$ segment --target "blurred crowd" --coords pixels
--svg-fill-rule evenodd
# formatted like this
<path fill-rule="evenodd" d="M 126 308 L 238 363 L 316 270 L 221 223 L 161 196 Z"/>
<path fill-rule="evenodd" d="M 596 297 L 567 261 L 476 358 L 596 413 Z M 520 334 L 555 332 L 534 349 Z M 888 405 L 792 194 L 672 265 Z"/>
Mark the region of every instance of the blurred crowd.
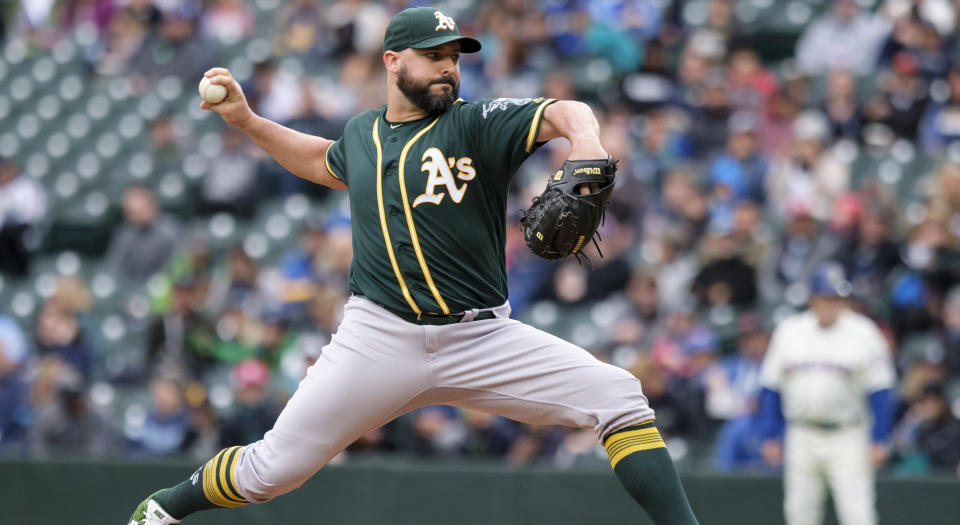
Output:
<path fill-rule="evenodd" d="M 899 380 L 891 472 L 909 476 L 960 467 L 960 200 L 960 0 L 836 0 L 779 2 L 718 0 L 464 0 L 440 3 L 484 48 L 462 58 L 462 98 L 542 96 L 586 101 L 596 108 L 604 146 L 620 161 L 617 186 L 598 247 L 587 250 L 588 261 L 545 262 L 527 252 L 515 217 L 566 156 L 568 145 L 560 139 L 539 150 L 516 175 L 508 206 L 507 270 L 514 316 L 567 338 L 640 378 L 674 458 L 721 471 L 764 470 L 755 418 L 759 366 L 777 320 L 805 307 L 811 271 L 826 259 L 842 262 L 854 287 L 854 306 L 880 323 L 894 351 Z M 350 219 L 340 195 L 309 186 L 286 173 L 236 131 L 223 128 L 219 154 L 183 207 L 165 208 L 154 187 L 131 180 L 122 196 L 122 217 L 96 262 L 123 287 L 152 283 L 149 304 L 117 304 L 115 312 L 98 309 L 90 281 L 66 274 L 50 285 L 36 316 L 18 317 L 0 304 L 0 449 L 12 453 L 208 457 L 224 446 L 254 441 L 265 431 L 338 324 L 351 256 Z M 236 0 L 50 0 L 0 5 L 0 40 L 41 57 L 63 39 L 93 33 L 83 51 L 86 81 L 95 86 L 122 77 L 139 94 L 172 75 L 190 85 L 215 63 L 233 67 L 257 113 L 300 130 L 334 138 L 351 115 L 386 103 L 381 54 L 383 28 L 406 1 Z M 367 434 L 343 456 L 390 451 L 436 457 L 570 465 L 604 460 L 592 431 L 523 425 L 488 414 L 428 406 Z M 11 283 L 32 278 L 31 261 L 44 252 L 49 210 L 45 189 L 14 155 L 0 163 L 0 271 Z M 266 201 L 288 202 L 306 197 L 316 210 L 295 224 L 289 251 L 271 258 L 244 241 L 220 249 L 188 226 L 195 217 L 251 220 Z M 188 122 L 174 108 L 149 122 L 147 151 L 155 165 L 176 171 L 199 146 Z M 104 354 L 102 337 L 120 322 L 131 336 L 121 366 Z M 251 60 L 224 62 L 238 50 Z"/>

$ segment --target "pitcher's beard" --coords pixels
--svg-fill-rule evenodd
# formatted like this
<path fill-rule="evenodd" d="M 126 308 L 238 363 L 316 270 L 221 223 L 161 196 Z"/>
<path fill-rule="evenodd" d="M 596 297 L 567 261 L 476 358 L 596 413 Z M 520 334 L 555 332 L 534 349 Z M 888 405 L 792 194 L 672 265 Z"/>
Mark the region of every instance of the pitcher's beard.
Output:
<path fill-rule="evenodd" d="M 418 82 L 408 76 L 406 67 L 402 66 L 399 72 L 397 80 L 397 87 L 411 103 L 433 116 L 439 115 L 447 111 L 458 98 L 459 85 L 451 75 L 429 82 Z M 437 94 L 431 93 L 430 88 L 434 84 L 445 84 L 453 88 L 448 92 Z"/>

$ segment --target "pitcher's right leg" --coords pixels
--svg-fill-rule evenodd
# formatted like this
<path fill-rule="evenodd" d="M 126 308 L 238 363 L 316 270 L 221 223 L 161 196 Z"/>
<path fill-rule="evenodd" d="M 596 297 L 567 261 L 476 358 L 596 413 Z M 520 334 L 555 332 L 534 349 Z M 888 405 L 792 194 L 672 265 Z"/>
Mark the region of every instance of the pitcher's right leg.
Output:
<path fill-rule="evenodd" d="M 137 525 L 176 523 L 187 515 L 200 510 L 265 502 L 300 486 L 334 456 L 364 433 L 421 404 L 421 397 L 432 385 L 427 367 L 422 327 L 382 316 L 379 310 L 366 300 L 352 298 L 345 307 L 344 320 L 316 364 L 312 366 L 283 410 L 273 428 L 258 442 L 242 447 L 234 447 L 223 450 L 181 484 L 154 494 L 137 509 L 130 523 Z"/>

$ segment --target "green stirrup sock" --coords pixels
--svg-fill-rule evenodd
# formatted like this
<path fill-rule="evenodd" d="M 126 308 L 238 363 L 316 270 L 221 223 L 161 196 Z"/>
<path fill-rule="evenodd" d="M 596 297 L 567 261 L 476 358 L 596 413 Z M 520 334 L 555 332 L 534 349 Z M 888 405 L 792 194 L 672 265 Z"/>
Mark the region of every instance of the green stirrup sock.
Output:
<path fill-rule="evenodd" d="M 239 507 L 249 503 L 237 492 L 234 476 L 234 472 L 241 447 L 231 447 L 221 451 L 193 474 L 190 478 L 173 487 L 161 490 L 153 498 L 168 513 L 176 519 L 181 520 L 188 515 L 198 511 L 224 507 Z"/>
<path fill-rule="evenodd" d="M 686 496 L 672 461 L 657 430 L 651 421 L 620 430 L 609 435 L 604 441 L 614 471 L 624 488 L 644 509 L 657 525 L 699 525 Z"/>

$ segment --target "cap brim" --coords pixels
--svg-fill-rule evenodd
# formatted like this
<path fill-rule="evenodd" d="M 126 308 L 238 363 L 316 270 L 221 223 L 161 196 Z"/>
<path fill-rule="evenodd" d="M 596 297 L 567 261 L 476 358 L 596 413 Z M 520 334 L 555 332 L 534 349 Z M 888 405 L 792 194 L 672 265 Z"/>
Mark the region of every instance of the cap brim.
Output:
<path fill-rule="evenodd" d="M 471 37 L 465 36 L 460 36 L 449 35 L 425 39 L 409 46 L 416 49 L 424 49 L 439 46 L 454 41 L 460 41 L 461 45 L 461 52 L 468 53 L 472 53 L 480 51 L 482 47 L 479 41 Z"/>

